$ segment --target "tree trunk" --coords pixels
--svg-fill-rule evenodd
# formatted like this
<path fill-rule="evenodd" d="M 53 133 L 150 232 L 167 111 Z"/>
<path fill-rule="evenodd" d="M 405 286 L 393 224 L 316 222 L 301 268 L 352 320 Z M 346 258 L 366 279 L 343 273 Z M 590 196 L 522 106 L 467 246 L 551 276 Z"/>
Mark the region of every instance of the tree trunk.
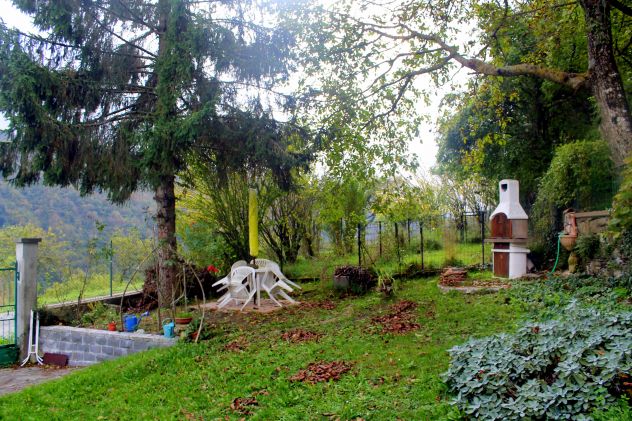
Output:
<path fill-rule="evenodd" d="M 168 176 L 163 178 L 160 184 L 156 189 L 154 198 L 157 206 L 156 218 L 158 242 L 158 298 L 160 307 L 171 307 L 172 298 L 176 282 L 176 266 L 177 246 L 175 234 L 176 209 L 175 206 L 174 176 Z"/>
<path fill-rule="evenodd" d="M 608 2 L 603 0 L 581 0 L 581 4 L 584 11 L 587 31 L 590 84 L 594 96 L 599 107 L 601 119 L 600 128 L 603 137 L 609 144 L 614 162 L 618 166 L 623 165 L 626 158 L 632 150 L 632 120 L 621 77 L 614 57 L 610 15 L 610 6 Z"/>

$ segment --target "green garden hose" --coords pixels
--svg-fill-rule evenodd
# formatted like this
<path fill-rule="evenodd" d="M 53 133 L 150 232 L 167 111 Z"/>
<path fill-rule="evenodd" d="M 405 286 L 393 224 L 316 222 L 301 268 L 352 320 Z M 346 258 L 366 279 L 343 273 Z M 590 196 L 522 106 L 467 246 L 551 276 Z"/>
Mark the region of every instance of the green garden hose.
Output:
<path fill-rule="evenodd" d="M 553 274 L 557 266 L 559 260 L 560 250 L 560 246 L 561 236 L 564 235 L 564 232 L 559 232 L 557 238 L 557 253 L 555 263 L 553 268 L 551 272 L 550 271 L 550 275 L 554 275 Z"/>

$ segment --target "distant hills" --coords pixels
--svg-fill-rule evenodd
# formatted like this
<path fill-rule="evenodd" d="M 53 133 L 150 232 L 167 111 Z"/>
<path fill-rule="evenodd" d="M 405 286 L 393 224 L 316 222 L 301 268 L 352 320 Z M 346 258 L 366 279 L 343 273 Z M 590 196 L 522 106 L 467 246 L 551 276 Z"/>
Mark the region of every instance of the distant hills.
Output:
<path fill-rule="evenodd" d="M 121 206 L 111 204 L 104 194 L 94 194 L 82 197 L 76 189 L 70 188 L 49 187 L 41 185 L 35 185 L 24 188 L 16 188 L 4 181 L 0 181 L 0 226 L 34 224 L 48 230 L 49 228 L 74 242 L 83 243 L 97 233 L 96 223 L 104 224 L 103 234 L 107 234 L 117 229 L 128 230 L 133 227 L 138 228 L 143 237 L 151 235 L 152 218 L 155 213 L 155 205 L 151 192 L 136 192 L 129 201 Z"/>

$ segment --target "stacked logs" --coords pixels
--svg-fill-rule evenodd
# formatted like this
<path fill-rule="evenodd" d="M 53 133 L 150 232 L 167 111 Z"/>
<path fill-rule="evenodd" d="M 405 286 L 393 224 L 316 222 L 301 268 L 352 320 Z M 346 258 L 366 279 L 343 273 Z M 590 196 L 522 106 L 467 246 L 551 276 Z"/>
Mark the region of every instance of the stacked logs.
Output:
<path fill-rule="evenodd" d="M 450 267 L 443 271 L 440 277 L 440 284 L 446 286 L 460 286 L 466 280 L 467 276 L 467 271 L 463 269 Z"/>

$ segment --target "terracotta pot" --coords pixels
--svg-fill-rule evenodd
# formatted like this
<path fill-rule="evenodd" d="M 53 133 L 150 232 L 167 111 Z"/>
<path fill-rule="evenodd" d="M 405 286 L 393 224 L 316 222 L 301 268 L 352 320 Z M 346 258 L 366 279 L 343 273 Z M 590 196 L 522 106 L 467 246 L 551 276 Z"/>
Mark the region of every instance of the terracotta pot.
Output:
<path fill-rule="evenodd" d="M 575 236 L 566 235 L 562 235 L 561 237 L 560 235 L 560 242 L 561 244 L 566 250 L 571 251 L 574 247 L 576 243 L 577 237 Z"/>
<path fill-rule="evenodd" d="M 184 325 L 188 324 L 192 321 L 192 317 L 175 317 L 175 323 L 178 324 Z"/>
<path fill-rule="evenodd" d="M 115 331 L 117 330 L 115 321 L 110 323 L 108 323 L 107 328 L 108 331 Z"/>

